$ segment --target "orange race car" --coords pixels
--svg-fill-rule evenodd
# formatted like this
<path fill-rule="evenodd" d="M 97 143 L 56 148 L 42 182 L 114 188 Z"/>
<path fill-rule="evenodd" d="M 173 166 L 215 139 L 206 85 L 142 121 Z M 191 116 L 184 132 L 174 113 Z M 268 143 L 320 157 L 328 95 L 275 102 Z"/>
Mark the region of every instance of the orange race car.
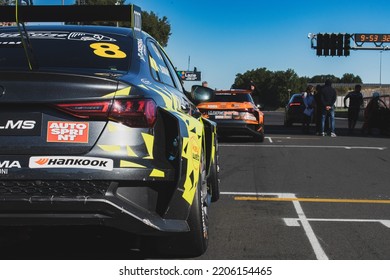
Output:
<path fill-rule="evenodd" d="M 218 135 L 228 136 L 233 135 L 248 135 L 253 136 L 256 141 L 262 142 L 264 139 L 264 115 L 254 102 L 251 95 L 251 90 L 243 90 L 233 89 L 231 90 L 221 90 L 215 91 L 215 95 L 213 99 L 207 102 L 203 102 L 197 105 L 197 107 L 203 115 L 203 117 L 207 118 L 217 123 L 217 129 Z"/>

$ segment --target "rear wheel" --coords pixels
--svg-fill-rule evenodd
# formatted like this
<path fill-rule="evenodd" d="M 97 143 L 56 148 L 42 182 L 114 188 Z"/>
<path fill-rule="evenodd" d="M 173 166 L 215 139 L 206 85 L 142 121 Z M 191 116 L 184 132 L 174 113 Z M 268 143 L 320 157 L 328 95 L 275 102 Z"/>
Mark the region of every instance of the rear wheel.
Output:
<path fill-rule="evenodd" d="M 215 202 L 219 199 L 220 195 L 219 182 L 219 149 L 217 136 L 215 136 L 214 144 L 215 146 L 215 154 L 213 159 L 210 165 L 210 173 L 208 177 L 208 184 L 210 187 L 209 193 L 211 194 L 211 202 Z"/>
<path fill-rule="evenodd" d="M 189 228 L 189 231 L 185 233 L 175 234 L 168 237 L 161 237 L 154 239 L 154 252 L 155 250 L 161 255 L 165 255 L 179 257 L 196 257 L 202 255 L 206 250 L 208 246 L 209 235 L 209 224 L 208 209 L 210 198 L 208 191 L 206 173 L 206 168 L 204 156 L 202 154 L 199 175 L 199 179 L 194 199 L 190 211 L 189 216 L 187 220 Z"/>
<path fill-rule="evenodd" d="M 263 142 L 265 137 L 264 130 L 264 125 L 260 125 L 261 129 L 261 132 L 253 136 L 254 140 L 257 142 Z"/>

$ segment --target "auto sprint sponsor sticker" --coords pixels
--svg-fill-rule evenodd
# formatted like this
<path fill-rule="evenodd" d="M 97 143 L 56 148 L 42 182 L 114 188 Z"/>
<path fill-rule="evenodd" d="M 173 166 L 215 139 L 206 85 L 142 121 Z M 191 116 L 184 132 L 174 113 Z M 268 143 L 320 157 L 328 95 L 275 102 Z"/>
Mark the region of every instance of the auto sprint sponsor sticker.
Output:
<path fill-rule="evenodd" d="M 41 168 L 75 168 L 92 169 L 108 171 L 113 171 L 113 160 L 109 159 L 92 157 L 78 157 L 66 156 L 60 157 L 62 156 L 43 156 L 41 157 L 31 157 L 29 161 L 29 167 L 38 169 Z"/>
<path fill-rule="evenodd" d="M 88 143 L 89 133 L 89 124 L 85 122 L 75 122 L 53 121 L 48 121 L 47 138 L 47 142 L 54 142 L 77 143 Z"/>

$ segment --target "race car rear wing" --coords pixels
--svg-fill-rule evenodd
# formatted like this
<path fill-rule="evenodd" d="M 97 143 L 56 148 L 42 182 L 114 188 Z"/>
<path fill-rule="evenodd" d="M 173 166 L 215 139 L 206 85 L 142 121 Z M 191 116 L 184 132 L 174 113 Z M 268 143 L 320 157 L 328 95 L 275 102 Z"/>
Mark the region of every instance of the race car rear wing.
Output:
<path fill-rule="evenodd" d="M 107 21 L 126 21 L 131 23 L 131 27 L 140 32 L 142 26 L 141 13 L 141 9 L 135 5 L 63 5 L 32 6 L 0 6 L 0 22 L 80 22 Z"/>

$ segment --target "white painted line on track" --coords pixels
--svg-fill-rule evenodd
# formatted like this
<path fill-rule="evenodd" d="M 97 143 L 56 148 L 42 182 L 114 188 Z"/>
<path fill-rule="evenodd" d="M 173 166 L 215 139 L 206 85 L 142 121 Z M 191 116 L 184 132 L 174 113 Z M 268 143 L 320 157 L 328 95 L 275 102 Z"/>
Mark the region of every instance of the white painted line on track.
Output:
<path fill-rule="evenodd" d="M 307 220 L 311 222 L 344 222 L 363 223 L 380 223 L 385 226 L 385 227 L 390 228 L 390 220 L 367 219 L 333 219 L 315 218 L 308 218 Z M 284 220 L 287 226 L 300 226 L 298 222 L 299 220 L 300 219 L 292 218 L 285 218 Z"/>
<path fill-rule="evenodd" d="M 318 260 L 327 260 L 329 259 L 325 253 L 314 232 L 301 206 L 299 201 L 293 201 L 293 204 L 298 215 L 299 219 L 312 247 L 316 256 Z"/>
<path fill-rule="evenodd" d="M 271 137 L 266 137 L 264 138 L 268 139 L 270 143 L 273 143 L 273 141 Z"/>
<path fill-rule="evenodd" d="M 304 148 L 331 149 L 343 149 L 350 150 L 354 149 L 367 150 L 378 150 L 382 151 L 388 149 L 388 147 L 384 147 L 364 146 L 329 146 L 309 145 L 266 145 L 246 144 L 219 144 L 220 147 L 246 147 L 267 148 Z"/>
<path fill-rule="evenodd" d="M 302 226 L 311 245 L 318 260 L 328 260 L 328 258 L 321 246 L 311 226 L 310 225 L 309 221 L 304 213 L 299 201 L 293 201 L 293 204 L 298 216 L 298 219 L 302 225 Z M 222 195 L 242 195 L 251 196 L 249 195 L 260 196 L 264 195 L 267 196 L 277 196 L 281 198 L 296 198 L 295 194 L 289 193 L 256 193 L 234 192 L 221 192 Z"/>

